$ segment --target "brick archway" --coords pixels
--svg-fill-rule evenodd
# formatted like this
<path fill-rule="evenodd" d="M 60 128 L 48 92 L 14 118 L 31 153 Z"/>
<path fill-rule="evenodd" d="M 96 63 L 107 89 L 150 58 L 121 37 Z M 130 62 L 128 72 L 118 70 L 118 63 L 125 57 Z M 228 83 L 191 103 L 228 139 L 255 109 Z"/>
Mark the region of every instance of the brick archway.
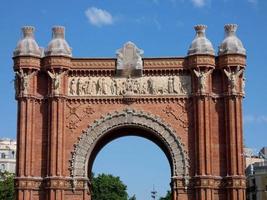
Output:
<path fill-rule="evenodd" d="M 94 149 L 105 136 L 109 141 L 121 136 L 120 134 L 116 135 L 109 134 L 115 130 L 117 130 L 121 128 L 136 129 L 142 130 L 142 133 L 137 135 L 150 139 L 155 142 L 162 148 L 170 163 L 171 168 L 172 178 L 184 179 L 186 184 L 189 176 L 189 166 L 187 153 L 184 149 L 183 145 L 180 141 L 180 139 L 172 128 L 164 122 L 158 117 L 154 115 L 140 111 L 126 109 L 119 112 L 110 113 L 98 120 L 83 133 L 76 144 L 72 153 L 72 157 L 70 170 L 73 180 L 73 188 L 75 189 L 76 180 L 90 178 L 91 167 L 92 163 L 88 163 L 93 161 L 98 151 L 94 153 Z M 103 142 L 100 148 L 101 148 L 108 142 Z"/>

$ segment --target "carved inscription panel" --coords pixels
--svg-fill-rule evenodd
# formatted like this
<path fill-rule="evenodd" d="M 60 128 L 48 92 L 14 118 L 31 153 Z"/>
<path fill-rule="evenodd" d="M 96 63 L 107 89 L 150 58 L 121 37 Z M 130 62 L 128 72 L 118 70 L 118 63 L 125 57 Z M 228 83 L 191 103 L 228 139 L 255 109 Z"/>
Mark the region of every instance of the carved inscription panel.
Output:
<path fill-rule="evenodd" d="M 69 77 L 68 84 L 68 96 L 113 96 L 136 95 L 140 96 L 155 95 L 187 95 L 191 93 L 191 76 L 187 75 L 183 75 L 181 76 L 154 76 L 134 78 L 129 78 L 95 77 Z"/>

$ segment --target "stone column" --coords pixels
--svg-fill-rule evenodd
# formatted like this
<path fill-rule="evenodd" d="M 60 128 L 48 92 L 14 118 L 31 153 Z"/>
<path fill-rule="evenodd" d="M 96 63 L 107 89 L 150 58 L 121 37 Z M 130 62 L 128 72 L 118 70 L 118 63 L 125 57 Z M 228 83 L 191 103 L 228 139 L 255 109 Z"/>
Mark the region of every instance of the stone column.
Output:
<path fill-rule="evenodd" d="M 227 185 L 227 199 L 232 200 L 241 200 L 245 199 L 245 182 L 243 148 L 243 142 L 242 101 L 244 93 L 243 82 L 243 72 L 245 65 L 245 56 L 241 55 L 225 55 L 219 57 L 219 66 L 221 67 L 224 78 L 223 77 L 224 92 L 225 108 L 226 112 L 225 117 L 225 128 L 226 141 L 227 170 L 227 176 L 225 180 Z"/>
<path fill-rule="evenodd" d="M 15 81 L 14 79 L 16 93 L 15 97 L 18 103 L 18 112 L 17 119 L 18 117 L 17 130 L 17 148 L 18 152 L 17 155 L 16 178 L 16 187 L 17 195 L 16 193 L 18 199 L 31 199 L 32 191 L 32 186 L 27 182 L 30 182 L 31 177 L 35 176 L 34 169 L 34 151 L 35 147 L 34 143 L 35 135 L 35 114 L 36 104 L 38 100 L 38 96 L 36 94 L 37 89 L 36 87 L 36 83 L 38 71 L 40 67 L 40 59 L 35 57 L 15 57 L 14 61 Z"/>
<path fill-rule="evenodd" d="M 23 199 L 27 200 L 32 198 L 33 186 L 30 180 L 32 176 L 34 176 L 33 166 L 34 158 L 34 143 L 33 145 L 35 134 L 34 120 L 35 114 L 35 104 L 38 98 L 36 94 L 36 75 L 40 68 L 40 63 L 41 51 L 39 47 L 34 38 L 34 27 L 30 26 L 26 26 L 22 28 L 22 37 L 19 41 L 13 53 L 15 77 L 14 84 L 15 82 L 15 96 L 18 103 L 18 107 L 17 140 L 17 162 L 15 183 L 16 195 L 16 199 Z"/>
<path fill-rule="evenodd" d="M 215 57 L 211 55 L 195 55 L 188 58 L 189 65 L 192 71 L 193 88 L 194 100 L 194 109 L 195 117 L 194 115 L 195 123 L 194 121 L 195 133 L 195 150 L 196 154 L 195 167 L 195 174 L 194 181 L 196 193 L 195 199 L 200 200 L 213 199 L 213 191 L 212 186 L 213 180 L 212 173 L 213 175 L 212 168 L 211 135 L 211 115 L 210 110 L 211 96 L 211 92 L 212 88 L 211 85 L 212 81 L 211 77 L 212 71 L 215 65 Z"/>
<path fill-rule="evenodd" d="M 46 188 L 48 189 L 47 198 L 51 200 L 55 199 L 59 200 L 64 198 L 64 189 L 63 185 L 67 180 L 62 177 L 66 176 L 64 171 L 66 162 L 64 153 L 65 145 L 65 128 L 64 126 L 66 98 L 67 91 L 66 87 L 67 81 L 66 75 L 71 62 L 69 58 L 57 57 L 53 56 L 44 58 L 44 67 L 47 73 L 48 79 L 48 86 L 49 90 L 48 99 L 48 149 L 48 161 L 46 183 Z"/>

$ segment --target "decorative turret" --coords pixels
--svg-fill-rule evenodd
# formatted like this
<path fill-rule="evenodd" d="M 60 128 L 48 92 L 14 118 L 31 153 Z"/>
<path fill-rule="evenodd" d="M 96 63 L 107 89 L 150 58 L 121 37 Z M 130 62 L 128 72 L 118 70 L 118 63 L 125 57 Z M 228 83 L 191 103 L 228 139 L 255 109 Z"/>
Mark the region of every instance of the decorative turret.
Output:
<path fill-rule="evenodd" d="M 188 55 L 205 54 L 215 55 L 213 47 L 211 42 L 207 39 L 205 35 L 205 31 L 207 27 L 206 25 L 197 25 L 194 27 L 196 31 L 196 35 L 194 40 L 192 42 L 188 51 Z"/>
<path fill-rule="evenodd" d="M 47 50 L 46 48 L 45 55 L 48 56 L 63 56 L 72 57 L 72 50 L 69 45 L 65 39 L 65 28 L 62 26 L 56 26 L 52 28 L 52 39 L 48 45 Z"/>
<path fill-rule="evenodd" d="M 225 32 L 225 38 L 221 44 L 219 48 L 219 52 L 218 53 L 219 55 L 232 54 L 239 54 L 246 55 L 246 51 L 242 43 L 238 37 L 236 35 L 237 25 L 235 24 L 227 24 L 224 26 Z"/>
<path fill-rule="evenodd" d="M 34 32 L 35 28 L 31 26 L 25 26 L 23 27 L 22 28 L 23 38 L 18 42 L 17 46 L 14 51 L 13 54 L 14 57 L 21 56 L 30 56 L 41 57 L 41 50 L 36 42 L 34 38 Z"/>

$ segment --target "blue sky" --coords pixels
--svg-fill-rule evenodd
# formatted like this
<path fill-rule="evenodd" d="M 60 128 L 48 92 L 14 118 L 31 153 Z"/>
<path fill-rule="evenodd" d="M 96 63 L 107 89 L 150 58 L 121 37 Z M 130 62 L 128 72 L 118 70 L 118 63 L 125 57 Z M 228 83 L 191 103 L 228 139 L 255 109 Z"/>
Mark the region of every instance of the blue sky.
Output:
<path fill-rule="evenodd" d="M 36 40 L 40 46 L 46 47 L 51 38 L 51 26 L 56 25 L 62 25 L 66 27 L 66 38 L 73 50 L 74 57 L 114 57 L 116 49 L 122 46 L 124 42 L 131 40 L 145 51 L 144 57 L 171 56 L 185 56 L 188 48 L 195 34 L 193 26 L 200 23 L 208 25 L 207 35 L 216 50 L 224 36 L 223 26 L 227 23 L 237 23 L 239 27 L 237 33 L 247 50 L 246 91 L 246 97 L 244 101 L 244 126 L 245 144 L 256 150 L 266 145 L 267 121 L 267 94 L 266 90 L 267 80 L 267 65 L 265 60 L 267 56 L 267 13 L 267 0 L 133 0 L 101 0 L 52 0 L 41 1 L 31 0 L 2 0 L 0 8 L 0 93 L 0 108 L 1 112 L 0 119 L 0 137 L 16 138 L 16 104 L 14 97 L 13 85 L 12 80 L 14 76 L 12 66 L 12 53 L 21 34 L 19 29 L 24 25 L 32 25 L 36 27 Z M 122 138 L 107 145 L 97 158 L 94 168 L 96 172 L 111 172 L 121 177 L 128 185 L 131 194 L 135 193 L 139 199 L 150 199 L 137 187 L 141 180 L 134 181 L 137 175 L 129 176 L 129 171 L 134 174 L 135 169 L 142 166 L 146 169 L 153 167 L 153 171 L 157 171 L 163 182 L 154 186 L 163 192 L 168 188 L 169 172 L 164 169 L 168 164 L 162 152 L 150 142 L 139 138 Z M 138 176 L 142 177 L 142 183 L 146 184 L 148 188 L 152 188 L 153 184 L 149 177 L 152 170 L 143 170 Z M 113 159 L 123 158 L 130 151 L 132 157 L 124 160 L 129 165 L 117 166 L 113 163 Z M 142 155 L 140 166 L 132 163 L 136 155 Z M 146 157 L 156 157 L 159 163 L 148 166 L 151 160 Z M 133 152 L 131 147 L 136 144 L 141 146 Z M 145 157 L 142 152 L 149 152 Z M 116 166 L 116 171 L 110 169 Z M 111 166 L 106 168 L 103 166 Z"/>

